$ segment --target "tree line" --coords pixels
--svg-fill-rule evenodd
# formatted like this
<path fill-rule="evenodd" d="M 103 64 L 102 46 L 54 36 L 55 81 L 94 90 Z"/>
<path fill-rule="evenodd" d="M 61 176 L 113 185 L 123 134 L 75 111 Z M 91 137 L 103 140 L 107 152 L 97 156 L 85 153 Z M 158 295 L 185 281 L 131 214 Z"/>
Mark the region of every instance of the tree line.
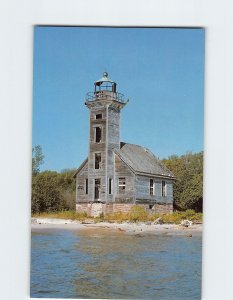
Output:
<path fill-rule="evenodd" d="M 193 209 L 197 212 L 202 212 L 203 208 L 203 152 L 196 153 L 192 154 L 191 152 L 181 156 L 173 155 L 167 158 L 162 160 L 163 164 L 171 171 L 175 174 L 176 180 L 173 185 L 174 205 L 174 209 L 178 210 L 182 210 Z"/>
<path fill-rule="evenodd" d="M 60 172 L 52 171 L 46 171 L 40 172 L 40 167 L 44 161 L 44 157 L 41 146 L 37 145 L 32 150 L 32 194 L 31 209 L 32 213 L 48 212 L 52 212 L 66 210 L 75 210 L 75 180 L 73 176 L 75 172 L 75 169 L 65 169 Z"/>
<path fill-rule="evenodd" d="M 41 146 L 37 145 L 32 150 L 32 202 L 31 207 L 32 213 L 48 212 L 52 212 L 64 210 L 75 210 L 75 180 L 73 177 L 76 169 L 66 169 L 60 172 L 50 171 L 40 171 L 40 167 L 44 161 L 44 157 Z M 174 202 L 174 210 L 183 211 L 189 209 L 193 209 L 198 212 L 201 212 L 203 207 L 203 152 L 193 154 L 191 152 L 181 156 L 173 155 L 161 161 L 176 177 L 173 188 Z"/>

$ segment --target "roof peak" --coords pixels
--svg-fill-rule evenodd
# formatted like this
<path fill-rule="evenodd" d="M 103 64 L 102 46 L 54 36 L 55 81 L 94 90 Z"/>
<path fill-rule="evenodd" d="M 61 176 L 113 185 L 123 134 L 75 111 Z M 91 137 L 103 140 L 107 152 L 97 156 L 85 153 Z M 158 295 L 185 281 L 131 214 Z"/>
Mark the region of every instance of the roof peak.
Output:
<path fill-rule="evenodd" d="M 115 150 L 117 154 L 121 156 L 121 159 L 137 173 L 146 174 L 154 176 L 159 176 L 169 178 L 174 178 L 174 177 L 173 173 L 164 166 L 161 162 L 148 148 L 138 145 L 121 142 L 120 145 L 120 149 L 116 150 Z"/>
<path fill-rule="evenodd" d="M 121 148 L 125 145 L 129 145 L 139 147 L 144 149 L 145 150 L 150 151 L 148 148 L 137 144 L 128 143 L 124 142 L 120 142 L 120 148 Z"/>

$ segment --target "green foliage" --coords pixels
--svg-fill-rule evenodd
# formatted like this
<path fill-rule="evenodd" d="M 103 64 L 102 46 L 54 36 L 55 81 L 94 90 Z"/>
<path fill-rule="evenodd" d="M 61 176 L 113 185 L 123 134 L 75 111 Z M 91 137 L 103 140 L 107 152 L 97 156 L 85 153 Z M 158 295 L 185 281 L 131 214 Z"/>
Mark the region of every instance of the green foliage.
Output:
<path fill-rule="evenodd" d="M 64 169 L 66 170 L 62 170 L 58 177 L 59 177 L 58 180 L 59 184 L 63 190 L 74 191 L 75 191 L 75 178 L 74 180 L 73 176 L 75 172 L 75 169 Z"/>
<path fill-rule="evenodd" d="M 196 222 L 202 222 L 202 213 L 197 213 L 193 210 L 187 210 L 185 211 L 177 211 L 172 214 L 165 214 L 161 216 L 161 218 L 162 222 L 167 223 L 176 224 L 180 224 L 182 220 L 188 220 Z"/>
<path fill-rule="evenodd" d="M 70 173 L 59 173 L 50 171 L 47 171 L 32 175 L 32 213 L 47 212 L 57 211 L 64 210 L 75 210 L 75 181 L 72 177 L 73 171 L 68 172 Z"/>
<path fill-rule="evenodd" d="M 59 211 L 65 208 L 65 202 L 60 189 L 57 178 L 57 174 L 56 172 L 46 171 L 47 172 L 40 173 L 35 176 L 32 177 L 32 211 L 33 213 L 44 212 L 48 212 Z"/>
<path fill-rule="evenodd" d="M 32 148 L 32 174 L 34 174 L 34 175 L 38 173 L 39 173 L 40 169 L 40 165 L 44 163 L 43 158 L 44 160 L 44 155 L 43 155 L 41 146 L 40 145 L 36 145 L 36 146 Z"/>
<path fill-rule="evenodd" d="M 67 169 L 60 173 L 50 171 L 40 172 L 40 166 L 43 162 L 44 157 L 41 146 L 37 145 L 32 150 L 33 155 L 32 160 L 32 203 L 31 207 L 32 213 L 48 212 L 52 212 L 64 210 L 75 210 L 75 180 L 73 177 L 74 169 Z"/>
<path fill-rule="evenodd" d="M 176 177 L 176 180 L 174 184 L 174 208 L 180 210 L 193 209 L 198 212 L 202 211 L 203 197 L 203 152 L 194 154 L 188 153 L 179 157 L 175 155 L 163 160 L 163 164 L 170 170 L 173 172 Z"/>
<path fill-rule="evenodd" d="M 60 173 L 58 173 L 58 183 L 62 192 L 62 195 L 65 201 L 66 205 L 66 209 L 74 210 L 75 208 L 75 190 L 76 192 L 75 180 L 73 177 L 75 170 L 76 169 L 68 169 L 64 170 Z"/>

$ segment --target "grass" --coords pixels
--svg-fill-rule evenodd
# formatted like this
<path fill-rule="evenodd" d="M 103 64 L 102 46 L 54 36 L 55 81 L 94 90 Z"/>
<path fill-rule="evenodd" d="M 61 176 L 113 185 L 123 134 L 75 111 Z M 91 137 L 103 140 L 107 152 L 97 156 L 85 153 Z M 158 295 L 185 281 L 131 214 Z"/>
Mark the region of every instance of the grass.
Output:
<path fill-rule="evenodd" d="M 163 223 L 174 224 L 180 224 L 182 220 L 189 220 L 195 223 L 202 223 L 202 219 L 203 215 L 202 213 L 197 213 L 193 210 L 181 211 L 176 211 L 171 214 L 160 214 L 156 213 L 152 214 L 148 213 L 143 207 L 139 206 L 134 206 L 129 213 L 117 212 L 111 214 L 107 214 L 106 216 L 101 215 L 95 218 L 94 217 L 90 217 L 85 213 L 78 213 L 74 211 L 69 211 L 53 212 L 33 214 L 32 217 L 39 218 L 49 218 L 68 219 L 82 221 L 89 219 L 93 219 L 96 223 L 104 221 L 112 223 L 115 222 L 120 223 L 129 221 L 130 222 L 152 222 L 159 218 Z"/>
<path fill-rule="evenodd" d="M 72 210 L 68 211 L 52 212 L 48 212 L 38 213 L 32 214 L 32 217 L 35 218 L 55 218 L 62 219 L 79 220 L 81 221 L 87 219 L 87 214 L 85 213 L 77 213 L 76 211 Z"/>

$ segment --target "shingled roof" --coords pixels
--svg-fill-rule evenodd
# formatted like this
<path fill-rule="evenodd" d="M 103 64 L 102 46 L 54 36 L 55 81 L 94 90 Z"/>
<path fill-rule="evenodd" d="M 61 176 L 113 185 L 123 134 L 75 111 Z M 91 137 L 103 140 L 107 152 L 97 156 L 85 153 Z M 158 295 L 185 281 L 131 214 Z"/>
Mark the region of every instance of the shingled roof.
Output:
<path fill-rule="evenodd" d="M 172 173 L 172 172 L 167 169 L 149 149 L 137 145 L 125 143 L 121 143 L 121 145 L 120 150 L 116 149 L 114 149 L 115 152 L 120 158 L 123 161 L 136 173 L 143 175 L 155 175 L 161 177 L 168 177 L 172 179 L 175 179 L 175 177 Z"/>

